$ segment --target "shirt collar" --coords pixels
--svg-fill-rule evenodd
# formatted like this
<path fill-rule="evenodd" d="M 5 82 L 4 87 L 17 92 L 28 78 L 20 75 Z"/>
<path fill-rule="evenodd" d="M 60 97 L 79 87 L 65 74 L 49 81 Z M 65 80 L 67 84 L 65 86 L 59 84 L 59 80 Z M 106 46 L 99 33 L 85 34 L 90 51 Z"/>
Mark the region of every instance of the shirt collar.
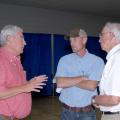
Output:
<path fill-rule="evenodd" d="M 86 52 L 84 56 L 81 56 L 75 53 L 76 55 L 82 58 L 84 57 L 89 53 L 87 49 L 86 48 Z"/>
<path fill-rule="evenodd" d="M 106 57 L 107 60 L 111 59 L 109 58 L 111 57 L 118 51 L 120 50 L 120 44 L 117 45 L 111 49 L 108 53 Z"/>
<path fill-rule="evenodd" d="M 11 61 L 10 62 L 16 61 L 15 60 L 20 58 L 20 56 L 15 56 L 12 52 L 8 51 L 5 47 L 1 47 L 0 49 L 0 53 L 6 57 L 9 58 L 7 59 Z"/>

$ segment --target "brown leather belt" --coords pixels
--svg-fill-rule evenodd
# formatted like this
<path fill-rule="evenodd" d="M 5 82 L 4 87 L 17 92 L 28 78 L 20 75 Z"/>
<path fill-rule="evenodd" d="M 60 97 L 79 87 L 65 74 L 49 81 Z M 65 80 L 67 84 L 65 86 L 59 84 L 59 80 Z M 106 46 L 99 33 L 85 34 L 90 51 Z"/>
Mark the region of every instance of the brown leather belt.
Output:
<path fill-rule="evenodd" d="M 71 107 L 63 103 L 62 102 L 62 106 L 67 109 L 75 112 L 89 112 L 95 109 L 92 107 L 94 106 L 90 105 L 83 107 Z"/>
<path fill-rule="evenodd" d="M 0 117 L 1 119 L 0 120 L 2 119 L 3 120 L 18 120 L 20 119 L 13 117 L 15 118 L 9 117 L 11 116 L 1 115 L 0 113 Z"/>

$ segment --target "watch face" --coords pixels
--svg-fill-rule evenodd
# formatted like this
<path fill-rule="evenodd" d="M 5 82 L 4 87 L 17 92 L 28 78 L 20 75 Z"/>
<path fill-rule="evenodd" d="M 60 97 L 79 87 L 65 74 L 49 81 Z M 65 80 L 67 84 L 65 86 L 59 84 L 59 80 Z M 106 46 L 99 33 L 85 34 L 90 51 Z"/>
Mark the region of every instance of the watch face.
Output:
<path fill-rule="evenodd" d="M 95 103 L 95 99 L 93 97 L 92 101 L 93 105 Z"/>

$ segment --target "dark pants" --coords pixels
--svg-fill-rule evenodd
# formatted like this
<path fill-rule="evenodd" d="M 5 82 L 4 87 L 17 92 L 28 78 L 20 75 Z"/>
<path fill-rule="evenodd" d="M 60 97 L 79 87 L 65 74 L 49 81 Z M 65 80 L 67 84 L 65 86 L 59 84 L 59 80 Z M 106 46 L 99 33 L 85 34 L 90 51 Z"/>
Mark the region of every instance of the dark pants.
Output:
<path fill-rule="evenodd" d="M 67 109 L 66 110 L 63 106 L 61 113 L 61 120 L 96 120 L 96 115 L 95 110 L 93 110 L 89 112 L 77 112 L 71 111 Z"/>

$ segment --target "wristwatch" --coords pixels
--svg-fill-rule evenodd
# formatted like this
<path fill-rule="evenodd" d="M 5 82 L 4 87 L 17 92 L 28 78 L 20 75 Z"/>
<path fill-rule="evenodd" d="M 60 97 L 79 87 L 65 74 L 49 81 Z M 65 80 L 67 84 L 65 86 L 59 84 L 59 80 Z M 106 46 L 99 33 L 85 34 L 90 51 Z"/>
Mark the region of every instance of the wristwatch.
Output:
<path fill-rule="evenodd" d="M 96 96 L 93 96 L 91 101 L 94 107 L 99 108 L 100 107 L 98 103 L 97 105 L 95 99 Z"/>

